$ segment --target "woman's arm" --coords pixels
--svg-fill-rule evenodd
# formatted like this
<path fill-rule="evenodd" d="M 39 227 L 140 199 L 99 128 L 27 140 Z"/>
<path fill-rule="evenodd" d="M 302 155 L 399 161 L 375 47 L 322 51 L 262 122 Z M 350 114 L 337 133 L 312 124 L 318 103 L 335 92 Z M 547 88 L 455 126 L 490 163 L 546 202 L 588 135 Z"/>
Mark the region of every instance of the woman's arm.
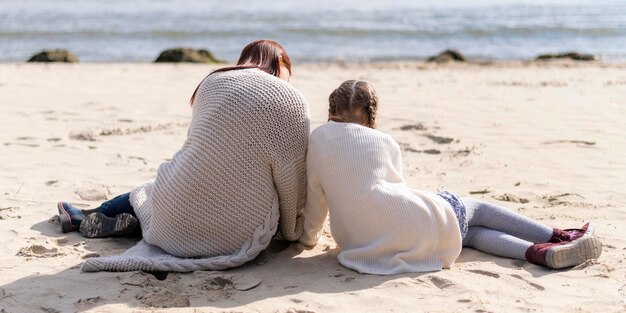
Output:
<path fill-rule="evenodd" d="M 302 216 L 306 199 L 306 157 L 309 133 L 309 122 L 308 106 L 305 99 L 297 92 L 287 93 L 284 105 L 275 107 L 277 111 L 275 117 L 268 126 L 270 131 L 268 140 L 272 143 L 270 148 L 271 152 L 273 181 L 278 195 L 280 219 L 279 224 L 280 238 L 292 241 L 298 240 L 302 234 Z"/>
<path fill-rule="evenodd" d="M 302 214 L 306 198 L 306 188 L 305 157 L 301 156 L 284 165 L 276 165 L 273 169 L 273 178 L 275 187 L 278 195 L 280 219 L 279 226 L 280 231 L 279 238 L 282 239 L 292 241 L 298 240 L 302 234 Z"/>

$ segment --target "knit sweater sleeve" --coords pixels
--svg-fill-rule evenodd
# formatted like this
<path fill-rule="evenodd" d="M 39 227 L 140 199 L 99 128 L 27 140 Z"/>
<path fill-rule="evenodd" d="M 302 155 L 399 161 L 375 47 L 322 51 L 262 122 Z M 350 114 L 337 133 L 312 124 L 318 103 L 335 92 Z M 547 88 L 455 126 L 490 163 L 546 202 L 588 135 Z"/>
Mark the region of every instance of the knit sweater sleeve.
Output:
<path fill-rule="evenodd" d="M 392 161 L 393 165 L 398 172 L 401 177 L 403 176 L 403 165 L 401 153 L 401 149 L 397 142 L 390 136 L 388 136 L 390 144 L 391 144 L 392 157 Z"/>
<path fill-rule="evenodd" d="M 281 113 L 280 121 L 271 133 L 271 139 L 274 148 L 272 160 L 272 169 L 273 181 L 278 195 L 280 216 L 279 227 L 280 233 L 278 238 L 295 242 L 302 236 L 302 216 L 306 199 L 306 154 L 308 142 L 309 126 L 308 104 L 301 94 L 297 93 L 290 99 L 288 104 Z"/>
<path fill-rule="evenodd" d="M 304 211 L 304 232 L 299 241 L 303 244 L 308 246 L 312 246 L 317 244 L 323 224 L 329 212 L 326 196 L 322 188 L 319 176 L 319 171 L 315 168 L 317 159 L 313 156 L 315 147 L 310 147 L 307 156 L 307 199 Z"/>

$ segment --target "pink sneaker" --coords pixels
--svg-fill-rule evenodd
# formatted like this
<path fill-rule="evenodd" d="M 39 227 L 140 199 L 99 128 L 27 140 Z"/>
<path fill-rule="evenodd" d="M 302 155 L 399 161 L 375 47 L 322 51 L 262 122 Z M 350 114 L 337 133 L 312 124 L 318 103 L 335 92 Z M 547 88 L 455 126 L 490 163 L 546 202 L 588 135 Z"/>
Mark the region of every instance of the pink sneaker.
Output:
<path fill-rule="evenodd" d="M 548 242 L 551 243 L 555 243 L 573 241 L 585 236 L 592 236 L 595 231 L 595 225 L 591 223 L 586 223 L 582 228 L 578 229 L 566 229 L 562 230 L 554 227 L 552 236 Z"/>
<path fill-rule="evenodd" d="M 555 269 L 565 268 L 581 264 L 588 260 L 599 258 L 602 252 L 602 243 L 596 238 L 592 236 L 584 236 L 572 241 L 564 241 L 556 243 L 541 243 L 535 244 L 527 249 L 525 256 L 528 261 L 535 264 L 544 266 Z"/>

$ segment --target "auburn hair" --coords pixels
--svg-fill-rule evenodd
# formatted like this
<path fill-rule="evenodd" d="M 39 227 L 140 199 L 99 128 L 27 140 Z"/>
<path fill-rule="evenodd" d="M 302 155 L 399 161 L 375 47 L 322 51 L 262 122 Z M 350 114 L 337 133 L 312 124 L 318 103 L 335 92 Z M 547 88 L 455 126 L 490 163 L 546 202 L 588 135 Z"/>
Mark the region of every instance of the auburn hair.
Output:
<path fill-rule="evenodd" d="M 257 40 L 244 47 L 241 53 L 238 61 L 236 65 L 217 69 L 213 71 L 199 83 L 190 99 L 190 105 L 192 105 L 202 81 L 214 73 L 251 68 L 257 68 L 271 75 L 278 77 L 281 73 L 281 65 L 285 66 L 291 75 L 292 71 L 291 66 L 291 61 L 284 48 L 277 42 L 270 40 Z"/>
<path fill-rule="evenodd" d="M 329 115 L 328 120 L 339 122 L 365 122 L 369 128 L 376 128 L 376 118 L 378 99 L 376 92 L 370 84 L 364 81 L 350 80 L 344 82 L 329 95 Z M 368 121 L 363 121 L 364 117 Z"/>

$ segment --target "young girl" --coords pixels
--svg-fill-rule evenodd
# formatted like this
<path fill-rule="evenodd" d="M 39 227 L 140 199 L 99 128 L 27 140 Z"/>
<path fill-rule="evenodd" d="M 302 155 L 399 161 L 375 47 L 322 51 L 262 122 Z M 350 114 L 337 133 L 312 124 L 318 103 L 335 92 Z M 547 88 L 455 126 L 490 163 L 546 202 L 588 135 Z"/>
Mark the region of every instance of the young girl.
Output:
<path fill-rule="evenodd" d="M 405 272 L 435 271 L 450 267 L 460 253 L 462 246 L 471 247 L 484 252 L 504 257 L 527 260 L 532 263 L 552 268 L 562 268 L 578 265 L 589 259 L 599 258 L 601 251 L 601 242 L 593 236 L 593 228 L 587 224 L 580 229 L 563 230 L 549 227 L 502 207 L 480 200 L 458 196 L 451 192 L 433 193 L 409 188 L 403 178 L 400 148 L 390 136 L 375 129 L 378 100 L 373 88 L 366 82 L 349 80 L 332 92 L 329 98 L 329 121 L 310 134 L 307 158 L 307 201 L 304 213 L 304 234 L 300 242 L 308 246 L 316 244 L 326 216 L 330 212 L 331 233 L 342 251 L 337 258 L 341 264 L 362 273 L 389 275 Z"/>

